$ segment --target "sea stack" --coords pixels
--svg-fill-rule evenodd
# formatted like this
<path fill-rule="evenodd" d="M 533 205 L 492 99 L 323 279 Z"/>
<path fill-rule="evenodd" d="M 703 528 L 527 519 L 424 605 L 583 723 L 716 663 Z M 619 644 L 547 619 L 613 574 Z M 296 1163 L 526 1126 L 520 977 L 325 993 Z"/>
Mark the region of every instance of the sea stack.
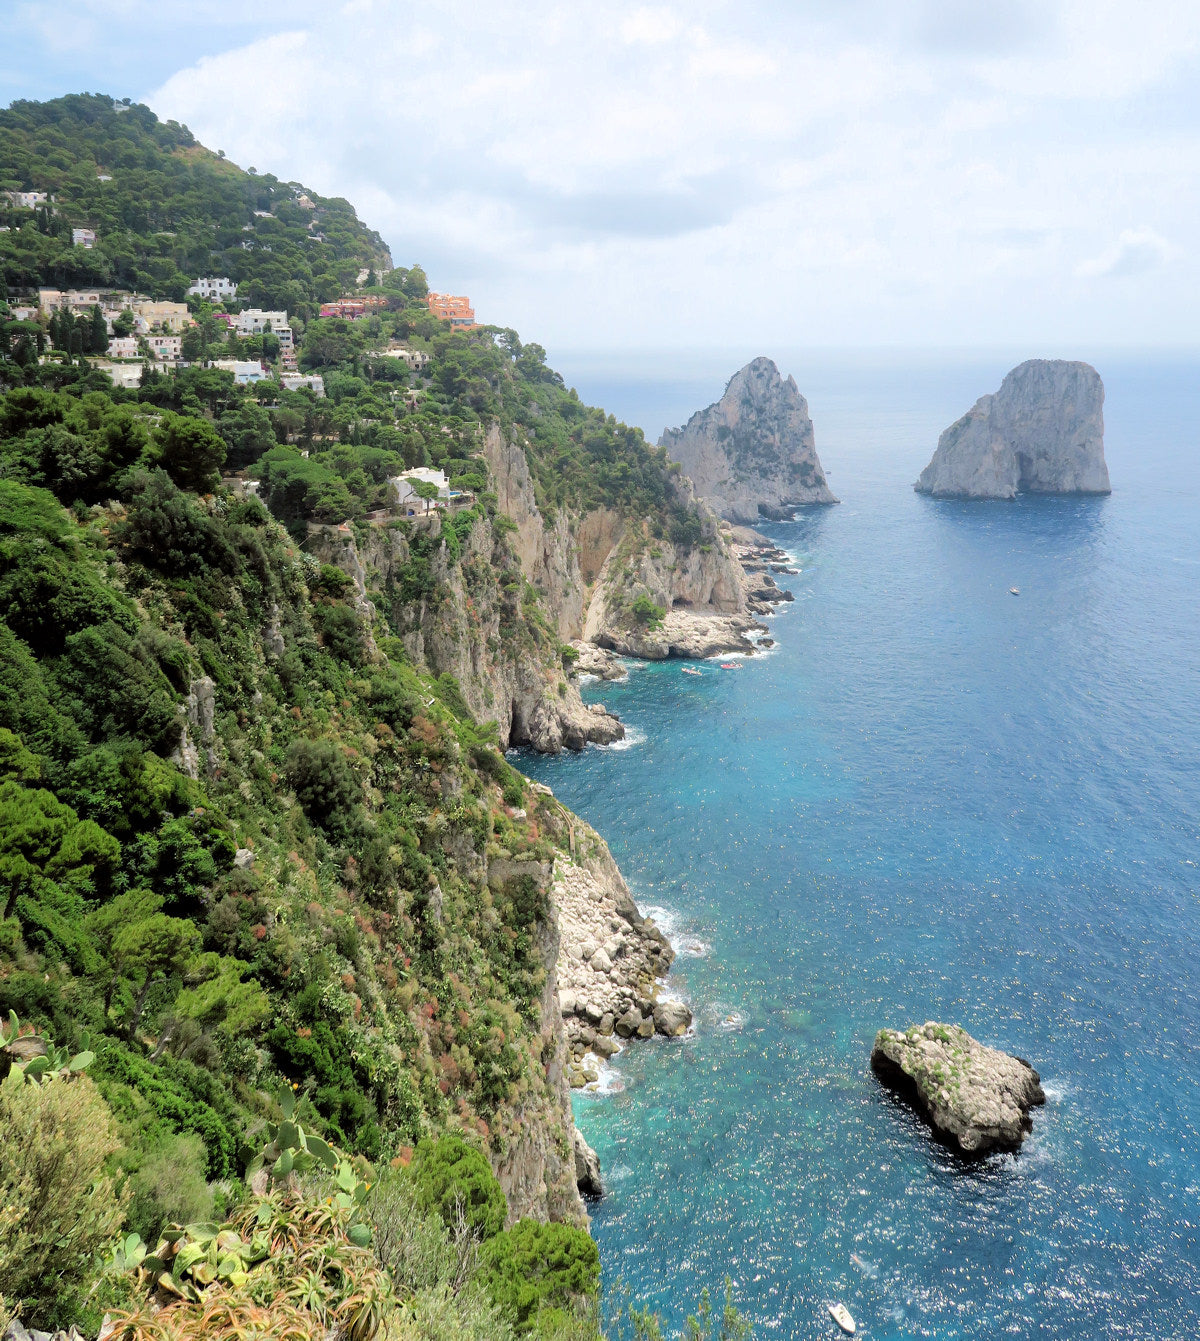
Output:
<path fill-rule="evenodd" d="M 1018 492 L 1104 494 L 1111 492 L 1103 445 L 1103 384 L 1096 370 L 1082 361 L 1028 360 L 1008 373 L 998 392 L 981 397 L 971 410 L 942 433 L 934 456 L 914 486 L 917 491 L 939 497 L 1012 499 Z"/>
<path fill-rule="evenodd" d="M 982 1045 L 958 1026 L 930 1022 L 902 1031 L 884 1028 L 877 1033 L 870 1062 L 878 1078 L 911 1104 L 930 1124 L 937 1138 L 964 1155 L 979 1155 L 993 1149 L 1016 1150 L 1031 1129 L 1030 1108 L 1046 1102 L 1038 1072 L 1025 1060 Z"/>
<path fill-rule="evenodd" d="M 798 505 L 836 503 L 815 450 L 813 427 L 805 400 L 791 375 L 784 381 L 772 359 L 759 356 L 733 376 L 721 400 L 694 414 L 683 428 L 665 430 L 659 442 L 692 480 L 697 491 L 723 519 L 747 525 L 761 518 L 790 519 Z"/>

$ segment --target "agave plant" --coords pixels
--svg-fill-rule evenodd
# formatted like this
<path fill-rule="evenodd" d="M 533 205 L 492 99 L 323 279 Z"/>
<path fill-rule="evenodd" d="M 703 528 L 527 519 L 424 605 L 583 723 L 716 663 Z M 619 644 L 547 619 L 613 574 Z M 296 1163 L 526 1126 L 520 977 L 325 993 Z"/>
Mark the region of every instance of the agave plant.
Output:
<path fill-rule="evenodd" d="M 0 1052 L 8 1057 L 10 1064 L 9 1079 L 15 1073 L 18 1079 L 34 1084 L 51 1079 L 66 1079 L 85 1070 L 95 1059 L 95 1053 L 89 1050 L 90 1039 L 86 1031 L 81 1035 L 82 1047 L 78 1053 L 72 1055 L 67 1048 L 57 1047 L 49 1040 L 28 1026 L 22 1027 L 15 1012 L 10 1009 L 7 1021 L 0 1022 Z"/>

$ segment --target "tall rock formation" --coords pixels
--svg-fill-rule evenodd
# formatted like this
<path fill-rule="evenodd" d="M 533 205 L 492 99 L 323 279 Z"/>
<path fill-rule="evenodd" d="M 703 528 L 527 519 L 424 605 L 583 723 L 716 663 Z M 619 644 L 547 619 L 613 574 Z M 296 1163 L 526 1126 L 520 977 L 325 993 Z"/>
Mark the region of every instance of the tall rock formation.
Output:
<path fill-rule="evenodd" d="M 720 401 L 693 415 L 684 428 L 665 431 L 659 442 L 694 482 L 697 493 L 721 516 L 736 523 L 752 523 L 763 517 L 788 517 L 796 506 L 813 503 L 831 504 L 838 501 L 830 491 L 815 449 L 813 427 L 805 400 L 792 377 L 783 380 L 773 360 L 759 356 L 733 376 Z"/>
<path fill-rule="evenodd" d="M 914 486 L 917 491 L 938 497 L 1011 498 L 1020 492 L 1106 494 L 1111 491 L 1103 450 L 1103 384 L 1096 370 L 1082 361 L 1030 360 L 1009 371 L 997 393 L 982 396 L 968 413 L 942 433 L 934 456 Z"/>

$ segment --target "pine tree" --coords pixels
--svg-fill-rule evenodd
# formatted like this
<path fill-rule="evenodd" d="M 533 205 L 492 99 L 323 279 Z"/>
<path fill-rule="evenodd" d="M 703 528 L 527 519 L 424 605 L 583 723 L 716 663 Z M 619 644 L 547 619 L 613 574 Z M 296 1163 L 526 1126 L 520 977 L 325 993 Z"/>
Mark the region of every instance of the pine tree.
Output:
<path fill-rule="evenodd" d="M 89 350 L 92 354 L 102 354 L 107 351 L 109 340 L 105 319 L 101 307 L 97 304 L 92 306 L 90 321 L 90 329 Z"/>

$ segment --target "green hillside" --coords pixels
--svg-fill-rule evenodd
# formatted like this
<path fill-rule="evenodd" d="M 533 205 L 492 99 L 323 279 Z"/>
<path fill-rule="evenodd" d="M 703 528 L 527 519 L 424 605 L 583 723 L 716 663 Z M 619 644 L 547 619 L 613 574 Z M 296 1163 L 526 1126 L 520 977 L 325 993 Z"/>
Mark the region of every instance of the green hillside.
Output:
<path fill-rule="evenodd" d="M 66 287 L 113 285 L 180 301 L 188 284 L 202 274 L 226 275 L 244 285 L 244 298 L 261 306 L 305 312 L 353 282 L 360 267 L 391 263 L 383 240 L 360 222 L 350 205 L 267 175 L 246 172 L 198 144 L 186 127 L 160 122 L 148 108 L 98 95 L 75 95 L 44 103 L 18 101 L 0 113 L 0 190 L 43 191 L 53 196 L 54 212 L 9 210 L 2 220 L 12 231 L 0 235 L 0 275 L 10 289 L 39 284 Z M 98 239 L 94 249 L 72 247 L 71 228 L 94 228 Z M 303 194 L 315 208 L 296 203 Z"/>
<path fill-rule="evenodd" d="M 232 167 L 144 109 L 85 95 L 0 112 L 0 156 L 11 187 L 51 191 L 55 211 L 10 210 L 0 250 L 10 301 L 40 284 L 118 284 L 176 297 L 198 274 L 227 273 L 244 285 L 238 296 L 290 309 L 302 368 L 321 374 L 327 394 L 285 389 L 276 376 L 247 387 L 203 360 L 231 354 L 270 360 L 277 350 L 229 334 L 212 305 L 194 301 L 188 368 L 150 368 L 137 388 L 120 390 L 73 344 L 71 321 L 19 320 L 0 302 L 0 1020 L 0 1127 L 27 1134 L 0 1152 L 0 1291 L 30 1325 L 97 1324 L 116 1309 L 126 1336 L 242 1335 L 253 1314 L 258 1336 L 596 1337 L 599 1258 L 581 1223 L 560 1064 L 561 1022 L 543 1000 L 554 947 L 547 873 L 580 824 L 503 757 L 495 723 L 472 717 L 460 684 L 405 648 L 404 635 L 477 640 L 489 618 L 489 655 L 505 673 L 565 693 L 566 656 L 520 567 L 479 444 L 492 429 L 524 447 L 542 511 L 613 508 L 650 534 L 701 533 L 700 514 L 678 496 L 666 455 L 565 387 L 539 347 L 497 327 L 457 333 L 430 314 L 419 267 L 381 274 L 368 293 L 384 301 L 360 321 L 314 315 L 386 250 L 340 200 L 296 206 L 293 187 Z M 387 501 L 387 477 L 411 465 L 442 466 L 470 503 L 428 526 L 367 516 Z M 346 569 L 313 557 L 314 525 L 345 522 L 350 536 L 406 555 L 384 590 L 362 593 Z M 559 1224 L 513 1219 L 493 1171 L 532 1130 L 548 1153 L 541 1211 Z M 383 351 L 397 341 L 430 357 L 420 375 Z M 72 248 L 63 227 L 85 221 L 99 233 L 95 250 Z M 182 1296 L 165 1323 L 150 1325 L 146 1308 Z M 182 1225 L 152 1259 L 141 1256 L 173 1222 Z"/>

